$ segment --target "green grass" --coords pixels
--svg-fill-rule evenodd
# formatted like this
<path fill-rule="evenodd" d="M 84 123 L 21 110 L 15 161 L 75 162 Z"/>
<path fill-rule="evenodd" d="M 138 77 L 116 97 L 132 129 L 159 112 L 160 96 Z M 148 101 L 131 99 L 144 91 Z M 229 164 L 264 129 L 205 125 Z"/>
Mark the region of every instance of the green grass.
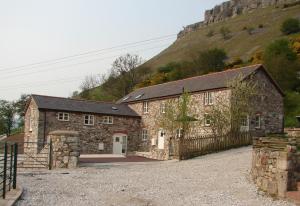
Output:
<path fill-rule="evenodd" d="M 258 50 L 262 50 L 271 42 L 284 36 L 281 32 L 280 29 L 282 22 L 288 18 L 293 17 L 300 18 L 300 5 L 297 6 L 291 7 L 285 9 L 277 8 L 268 8 L 255 10 L 251 13 L 246 14 L 229 19 L 226 21 L 212 24 L 206 27 L 201 28 L 196 31 L 190 33 L 175 42 L 168 48 L 144 64 L 153 70 L 170 62 L 174 62 L 191 61 L 193 57 L 200 51 L 212 48 L 224 48 L 231 60 L 237 57 L 247 60 Z M 220 33 L 221 27 L 226 27 L 230 29 L 233 37 L 225 41 Z M 254 34 L 250 35 L 245 29 L 243 30 L 244 27 L 250 28 L 254 28 Z M 206 36 L 210 29 L 214 31 L 215 35 L 211 37 Z M 261 23 L 264 28 L 258 28 Z"/>

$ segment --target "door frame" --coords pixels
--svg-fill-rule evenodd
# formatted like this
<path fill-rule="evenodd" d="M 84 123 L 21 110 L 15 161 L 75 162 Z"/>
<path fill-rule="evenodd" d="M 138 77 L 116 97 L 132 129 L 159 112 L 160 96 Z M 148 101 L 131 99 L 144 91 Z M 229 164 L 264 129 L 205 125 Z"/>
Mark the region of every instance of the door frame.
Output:
<path fill-rule="evenodd" d="M 120 138 L 120 143 L 122 146 L 121 151 L 121 155 L 126 155 L 127 153 L 128 142 L 128 138 L 127 134 L 123 133 L 116 133 L 114 134 L 113 135 L 112 139 L 113 141 L 113 149 L 112 153 L 115 154 L 117 153 L 114 153 L 114 150 L 115 138 L 118 137 Z"/>

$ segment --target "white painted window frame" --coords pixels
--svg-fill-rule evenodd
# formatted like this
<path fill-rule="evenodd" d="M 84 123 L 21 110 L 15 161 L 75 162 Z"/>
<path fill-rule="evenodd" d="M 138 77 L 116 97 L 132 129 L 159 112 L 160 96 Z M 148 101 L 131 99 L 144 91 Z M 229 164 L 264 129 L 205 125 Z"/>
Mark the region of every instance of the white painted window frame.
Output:
<path fill-rule="evenodd" d="M 148 130 L 146 129 L 142 129 L 142 139 L 143 141 L 147 141 L 149 137 L 148 134 Z"/>
<path fill-rule="evenodd" d="M 114 121 L 114 120 L 112 116 L 103 116 L 102 123 L 105 124 L 112 125 Z"/>
<path fill-rule="evenodd" d="M 164 102 L 163 101 L 160 105 L 160 112 L 161 114 L 165 114 L 166 112 L 166 103 Z"/>
<path fill-rule="evenodd" d="M 256 114 L 255 119 L 255 129 L 261 129 L 261 115 L 260 114 Z M 258 121 L 257 119 L 258 117 Z"/>
<path fill-rule="evenodd" d="M 213 97 L 212 92 L 205 92 L 204 95 L 204 105 L 213 105 Z"/>
<path fill-rule="evenodd" d="M 149 112 L 149 102 L 148 101 L 144 101 L 143 104 L 143 112 L 144 114 L 148 114 Z"/>
<path fill-rule="evenodd" d="M 57 120 L 59 121 L 68 122 L 70 119 L 70 114 L 68 113 L 62 112 L 58 112 L 57 115 Z M 62 116 L 62 118 L 59 117 Z"/>
<path fill-rule="evenodd" d="M 95 121 L 95 119 L 94 115 L 90 115 L 86 114 L 85 116 L 84 114 L 84 125 L 91 126 L 93 126 Z M 87 124 L 86 122 L 87 119 Z"/>
<path fill-rule="evenodd" d="M 207 113 L 205 113 L 204 116 L 204 126 L 209 127 L 211 126 L 211 119 L 209 114 Z M 209 123 L 206 122 L 209 120 Z"/>

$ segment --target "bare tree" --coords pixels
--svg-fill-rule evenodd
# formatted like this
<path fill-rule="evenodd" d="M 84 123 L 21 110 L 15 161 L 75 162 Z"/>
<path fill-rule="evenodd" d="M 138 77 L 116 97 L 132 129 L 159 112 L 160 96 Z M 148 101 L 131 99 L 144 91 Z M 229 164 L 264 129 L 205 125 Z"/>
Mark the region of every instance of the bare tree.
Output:
<path fill-rule="evenodd" d="M 102 80 L 100 75 L 90 75 L 86 76 L 84 80 L 80 86 L 80 88 L 83 92 L 91 89 L 101 85 L 102 81 L 100 80 Z"/>
<path fill-rule="evenodd" d="M 119 76 L 122 83 L 123 91 L 123 95 L 125 95 L 129 93 L 138 82 L 138 77 L 136 69 L 139 66 L 143 63 L 143 61 L 141 57 L 137 55 L 126 54 L 126 55 L 118 57 L 112 64 L 111 75 L 115 77 Z"/>

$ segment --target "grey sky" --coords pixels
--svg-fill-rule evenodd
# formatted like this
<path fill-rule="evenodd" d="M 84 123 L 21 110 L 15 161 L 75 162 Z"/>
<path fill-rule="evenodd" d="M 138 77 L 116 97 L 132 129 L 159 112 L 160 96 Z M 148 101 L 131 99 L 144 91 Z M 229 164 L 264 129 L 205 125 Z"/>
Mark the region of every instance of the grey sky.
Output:
<path fill-rule="evenodd" d="M 183 26 L 202 20 L 206 9 L 211 8 L 222 0 L 140 0 L 18 0 L 0 0 L 0 99 L 12 100 L 18 98 L 21 93 L 33 93 L 58 96 L 68 96 L 77 89 L 85 76 L 91 74 L 101 74 L 107 72 L 112 62 L 117 56 L 127 53 L 133 53 L 141 55 L 144 59 L 148 59 L 168 46 L 175 40 L 175 36 L 128 47 L 102 51 L 96 55 L 82 56 L 53 64 L 33 65 L 24 67 L 20 66 L 63 57 L 81 53 L 154 38 L 178 33 Z"/>

